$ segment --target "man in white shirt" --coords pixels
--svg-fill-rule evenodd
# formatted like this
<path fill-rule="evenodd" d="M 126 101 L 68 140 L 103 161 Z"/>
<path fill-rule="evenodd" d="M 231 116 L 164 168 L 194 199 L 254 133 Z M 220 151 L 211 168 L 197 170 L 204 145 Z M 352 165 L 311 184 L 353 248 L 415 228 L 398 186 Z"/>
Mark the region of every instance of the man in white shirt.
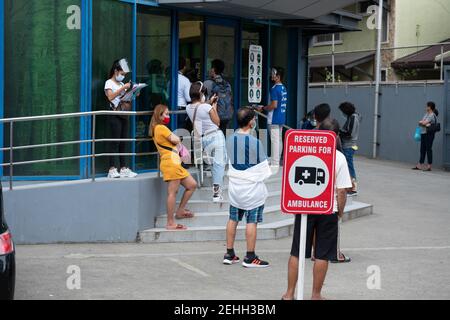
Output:
<path fill-rule="evenodd" d="M 314 246 L 315 262 L 313 276 L 313 285 L 312 300 L 323 300 L 321 292 L 328 269 L 329 262 L 337 259 L 338 253 L 338 222 L 344 213 L 347 197 L 347 191 L 352 185 L 347 163 L 345 156 L 340 151 L 336 151 L 335 180 L 335 190 L 336 198 L 334 202 L 334 214 L 330 215 L 309 215 L 308 219 L 306 249 L 306 258 L 311 258 L 314 232 L 316 236 Z M 295 227 L 291 255 L 288 266 L 288 288 L 282 300 L 293 300 L 298 279 L 299 257 L 299 245 L 301 225 L 301 216 L 297 215 L 295 221 Z M 335 120 L 325 119 L 319 129 L 339 132 L 339 123 Z"/>
<path fill-rule="evenodd" d="M 179 57 L 178 80 L 178 95 L 177 93 L 178 101 L 178 111 L 185 111 L 187 106 L 191 102 L 190 93 L 191 83 L 187 77 L 183 74 L 186 72 L 186 59 L 183 57 Z M 190 127 L 187 123 L 189 120 L 185 114 L 177 116 L 178 120 L 177 122 L 178 126 L 178 129 L 189 129 Z"/>

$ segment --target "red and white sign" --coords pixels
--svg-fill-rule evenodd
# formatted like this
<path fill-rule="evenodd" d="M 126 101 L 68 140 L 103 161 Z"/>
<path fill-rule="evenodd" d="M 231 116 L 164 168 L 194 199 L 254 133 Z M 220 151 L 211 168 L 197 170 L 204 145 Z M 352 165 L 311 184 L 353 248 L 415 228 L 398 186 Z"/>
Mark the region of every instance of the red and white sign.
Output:
<path fill-rule="evenodd" d="M 320 215 L 333 213 L 334 199 L 335 166 L 336 158 L 336 134 L 330 131 L 290 130 L 286 133 L 284 153 L 285 153 L 282 189 L 282 201 L 281 208 L 284 213 L 295 214 L 305 214 Z"/>

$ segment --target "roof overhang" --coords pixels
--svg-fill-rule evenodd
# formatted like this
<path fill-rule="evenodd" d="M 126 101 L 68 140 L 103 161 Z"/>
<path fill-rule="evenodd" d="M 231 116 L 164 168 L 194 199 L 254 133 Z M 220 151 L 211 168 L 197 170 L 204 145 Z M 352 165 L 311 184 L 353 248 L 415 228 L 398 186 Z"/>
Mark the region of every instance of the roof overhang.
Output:
<path fill-rule="evenodd" d="M 438 45 L 425 48 L 409 55 L 396 60 L 391 64 L 394 69 L 409 69 L 413 68 L 434 69 L 436 64 L 440 63 L 442 57 L 444 64 L 450 64 L 450 56 L 448 52 L 450 49 L 450 39 L 448 39 L 441 44 L 443 45 Z M 444 54 L 441 55 L 442 50 Z"/>
<path fill-rule="evenodd" d="M 362 17 L 339 10 L 348 5 L 358 2 L 358 0 L 249 0 L 158 0 L 159 4 L 185 9 L 189 9 L 207 13 L 211 13 L 253 20 L 276 20 L 285 25 L 291 27 L 301 27 L 316 34 L 331 32 L 354 31 L 358 30 L 358 23 Z"/>
<path fill-rule="evenodd" d="M 347 53 L 343 54 L 335 54 L 335 67 L 341 67 L 345 69 L 350 69 L 358 66 L 365 63 L 370 62 L 375 60 L 375 53 Z M 310 57 L 310 68 L 323 68 L 332 66 L 332 61 L 331 56 L 327 55 L 322 55 L 318 56 L 314 56 Z"/>

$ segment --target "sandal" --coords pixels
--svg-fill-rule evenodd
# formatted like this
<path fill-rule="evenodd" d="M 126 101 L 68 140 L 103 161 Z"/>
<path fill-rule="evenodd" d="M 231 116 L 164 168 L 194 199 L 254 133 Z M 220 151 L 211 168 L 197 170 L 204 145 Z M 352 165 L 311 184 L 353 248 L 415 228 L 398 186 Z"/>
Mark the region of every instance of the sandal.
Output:
<path fill-rule="evenodd" d="M 332 260 L 331 263 L 347 263 L 351 262 L 351 258 L 345 256 L 344 254 L 340 253 L 340 255 L 344 258 L 342 259 Z"/>
<path fill-rule="evenodd" d="M 183 225 L 179 224 L 175 225 L 177 226 L 170 226 L 166 227 L 167 230 L 172 231 L 187 230 L 187 227 Z"/>
<path fill-rule="evenodd" d="M 184 215 L 178 216 L 176 213 L 175 218 L 179 220 L 186 219 L 190 219 L 195 217 L 194 212 L 193 214 L 190 210 L 186 209 L 184 210 Z"/>

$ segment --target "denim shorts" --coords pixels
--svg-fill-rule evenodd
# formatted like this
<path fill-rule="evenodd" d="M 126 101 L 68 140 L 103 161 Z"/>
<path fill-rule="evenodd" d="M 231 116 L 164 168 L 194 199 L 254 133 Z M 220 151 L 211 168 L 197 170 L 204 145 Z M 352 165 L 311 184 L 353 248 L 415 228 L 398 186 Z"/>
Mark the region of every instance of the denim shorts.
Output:
<path fill-rule="evenodd" d="M 243 218 L 245 214 L 247 224 L 258 224 L 263 222 L 263 219 L 264 205 L 258 208 L 251 210 L 244 210 L 236 208 L 230 205 L 230 220 L 236 222 L 240 222 L 244 219 Z"/>

